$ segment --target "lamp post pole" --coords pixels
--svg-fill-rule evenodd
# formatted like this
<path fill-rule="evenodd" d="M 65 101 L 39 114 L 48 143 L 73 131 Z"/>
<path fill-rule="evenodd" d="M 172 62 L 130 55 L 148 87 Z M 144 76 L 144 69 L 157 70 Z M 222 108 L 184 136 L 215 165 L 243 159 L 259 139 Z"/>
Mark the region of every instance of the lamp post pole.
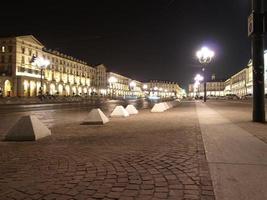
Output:
<path fill-rule="evenodd" d="M 112 76 L 108 79 L 109 85 L 110 83 L 111 93 L 111 98 L 113 99 L 114 86 L 114 82 L 115 83 L 118 81 L 117 78 L 116 78 Z"/>
<path fill-rule="evenodd" d="M 252 22 L 253 20 L 252 24 L 253 25 L 249 24 L 249 29 L 251 36 L 251 44 L 252 48 L 251 50 L 252 54 L 253 78 L 253 121 L 256 122 L 265 122 L 265 110 L 264 87 L 264 29 L 264 0 L 252 0 L 252 14 L 251 16 L 253 17 Z"/>
<path fill-rule="evenodd" d="M 40 69 L 41 75 L 41 80 L 40 93 L 41 98 L 42 100 L 43 90 L 43 68 L 41 65 L 41 71 Z"/>
<path fill-rule="evenodd" d="M 112 100 L 114 97 L 114 83 L 112 83 Z"/>
<path fill-rule="evenodd" d="M 203 68 L 202 69 L 203 73 L 204 85 L 203 83 L 204 87 L 204 102 L 206 102 L 207 98 L 207 85 L 206 78 L 205 67 L 203 63 Z"/>
<path fill-rule="evenodd" d="M 200 95 L 199 92 L 200 94 L 199 90 L 200 85 L 201 86 L 200 82 L 201 84 L 201 81 L 205 80 L 204 77 L 199 74 L 197 74 L 194 79 L 195 80 L 195 84 L 194 85 L 196 89 L 196 96 Z M 204 98 L 205 96 L 205 86 L 204 88 Z M 205 85 L 204 83 L 203 85 Z"/>

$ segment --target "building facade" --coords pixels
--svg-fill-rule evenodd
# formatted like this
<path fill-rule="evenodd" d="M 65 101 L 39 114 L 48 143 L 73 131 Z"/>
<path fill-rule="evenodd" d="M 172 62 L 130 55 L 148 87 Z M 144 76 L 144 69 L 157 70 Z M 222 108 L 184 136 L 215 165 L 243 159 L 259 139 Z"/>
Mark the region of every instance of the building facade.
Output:
<path fill-rule="evenodd" d="M 206 83 L 206 86 L 207 96 L 224 96 L 225 94 L 224 89 L 225 91 L 225 83 L 226 82 L 222 81 L 211 80 Z M 189 84 L 189 91 L 188 96 L 191 97 L 203 97 L 204 95 L 204 83 L 202 82 L 198 84 Z"/>
<path fill-rule="evenodd" d="M 41 82 L 43 82 L 43 90 L 44 94 L 57 95 L 87 95 L 91 93 L 93 89 L 92 83 L 95 76 L 96 70 L 84 62 L 56 51 L 45 49 L 44 45 L 31 35 L 23 36 L 5 38 L 0 38 L 0 45 L 1 49 L 0 56 L 0 86 L 3 96 L 11 96 L 30 97 L 37 96 L 40 92 Z M 33 57 L 41 57 L 48 60 L 50 64 L 43 71 L 43 77 L 41 81 L 41 68 L 31 62 Z"/>
<path fill-rule="evenodd" d="M 253 94 L 253 71 L 252 60 L 250 60 L 245 68 L 233 75 L 224 82 L 208 82 L 207 85 L 207 95 L 219 96 L 223 96 L 229 94 L 234 94 L 240 97 L 245 96 L 243 95 Z M 198 95 L 199 96 L 203 96 L 204 94 L 203 90 L 204 92 L 203 82 L 199 85 L 193 84 L 189 84 L 189 96 L 194 97 Z M 264 67 L 265 87 L 265 94 L 267 94 L 267 50 L 265 50 L 264 53 Z"/>
<path fill-rule="evenodd" d="M 186 95 L 184 90 L 180 87 L 178 83 L 174 82 L 167 81 L 151 80 L 150 82 L 146 83 L 143 84 L 143 87 L 146 92 L 146 94 L 147 96 L 163 98 L 174 97 L 181 98 Z"/>
<path fill-rule="evenodd" d="M 144 83 L 113 72 L 108 72 L 106 66 L 102 64 L 93 67 L 85 62 L 53 50 L 48 49 L 32 35 L 23 36 L 0 38 L 0 96 L 7 97 L 17 96 L 20 97 L 35 97 L 41 94 L 49 95 L 68 96 L 73 96 L 77 95 L 82 96 L 94 95 L 124 97 L 131 96 L 141 97 L 146 95 L 147 89 L 143 89 Z M 158 86 L 158 91 L 154 91 L 162 97 L 168 94 L 179 97 L 181 94 L 181 89 L 177 83 L 158 81 L 152 81 L 147 84 L 149 87 L 149 91 Z M 49 63 L 46 67 L 40 66 L 33 62 L 35 58 L 41 58 Z"/>
<path fill-rule="evenodd" d="M 226 82 L 225 93 L 228 94 L 234 94 L 240 97 L 245 96 L 243 95 L 253 94 L 253 71 L 252 60 L 250 60 L 246 67 L 240 71 L 229 78 Z M 265 94 L 267 94 L 267 49 L 264 53 L 264 68 L 265 86 Z"/>

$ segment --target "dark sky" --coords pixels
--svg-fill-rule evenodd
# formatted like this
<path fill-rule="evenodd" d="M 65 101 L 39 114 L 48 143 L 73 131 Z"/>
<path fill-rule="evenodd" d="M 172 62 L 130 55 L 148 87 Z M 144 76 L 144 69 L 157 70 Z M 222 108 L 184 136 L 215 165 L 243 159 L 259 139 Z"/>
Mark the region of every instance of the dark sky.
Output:
<path fill-rule="evenodd" d="M 112 71 L 120 73 L 142 81 L 156 79 L 176 81 L 186 88 L 188 83 L 192 81 L 195 74 L 200 71 L 200 66 L 195 57 L 195 52 L 203 45 L 210 47 L 216 52 L 216 57 L 209 67 L 209 72 L 216 74 L 217 78 L 226 78 L 244 67 L 250 58 L 250 41 L 247 35 L 247 18 L 250 12 L 250 0 L 93 0 L 64 2 L 66 1 L 26 1 L 20 0 L 15 3 L 11 1 L 1 1 L 1 28 L 0 35 L 9 35 L 32 34 L 38 38 L 45 46 L 86 61 L 92 65 L 103 63 Z"/>

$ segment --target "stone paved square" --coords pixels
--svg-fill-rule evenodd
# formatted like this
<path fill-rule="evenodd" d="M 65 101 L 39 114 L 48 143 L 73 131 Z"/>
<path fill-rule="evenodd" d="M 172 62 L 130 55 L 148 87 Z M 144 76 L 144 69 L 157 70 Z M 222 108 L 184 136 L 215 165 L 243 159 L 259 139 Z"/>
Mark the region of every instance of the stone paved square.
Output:
<path fill-rule="evenodd" d="M 0 199 L 42 199 L 46 200 L 55 199 L 151 199 L 214 199 L 213 189 L 205 154 L 194 103 L 185 103 L 163 113 L 150 113 L 148 109 L 141 110 L 140 114 L 126 118 L 112 118 L 110 122 L 103 126 L 80 125 L 88 113 L 87 109 L 76 112 L 63 111 L 58 114 L 51 112 L 34 112 L 42 121 L 48 124 L 52 131 L 52 136 L 36 142 L 0 142 Z M 1 125 L 1 138 L 5 133 L 8 125 Z M 12 114 L 9 119 L 13 119 L 10 124 L 17 120 L 18 114 Z"/>

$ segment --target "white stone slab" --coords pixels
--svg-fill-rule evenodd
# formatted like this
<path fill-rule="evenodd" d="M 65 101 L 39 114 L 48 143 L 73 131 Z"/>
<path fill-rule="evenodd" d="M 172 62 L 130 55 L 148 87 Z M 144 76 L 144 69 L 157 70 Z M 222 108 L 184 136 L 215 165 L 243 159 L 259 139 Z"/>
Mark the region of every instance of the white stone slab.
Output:
<path fill-rule="evenodd" d="M 128 117 L 129 115 L 129 113 L 125 110 L 123 106 L 116 106 L 114 110 L 113 111 L 110 116 L 113 117 Z"/>
<path fill-rule="evenodd" d="M 30 116 L 25 116 L 21 117 L 17 123 L 9 130 L 5 138 L 8 141 L 34 141 L 51 135 L 51 132 L 36 116 L 32 115 L 28 115 Z"/>
<path fill-rule="evenodd" d="M 135 106 L 129 104 L 126 108 L 126 110 L 130 115 L 133 114 L 138 114 L 138 111 L 135 107 Z"/>
<path fill-rule="evenodd" d="M 167 102 L 162 102 L 163 106 L 164 104 L 165 110 L 171 109 L 170 108 Z"/>
<path fill-rule="evenodd" d="M 173 108 L 174 107 L 173 102 L 167 102 L 167 104 L 169 108 Z"/>
<path fill-rule="evenodd" d="M 165 110 L 165 106 L 161 103 L 156 103 L 151 110 L 151 112 L 164 112 Z"/>
<path fill-rule="evenodd" d="M 106 116 L 101 110 L 102 109 L 97 108 L 99 109 L 92 109 L 89 114 L 87 119 L 86 120 L 86 124 L 104 124 L 108 122 L 109 122 L 109 120 Z"/>

